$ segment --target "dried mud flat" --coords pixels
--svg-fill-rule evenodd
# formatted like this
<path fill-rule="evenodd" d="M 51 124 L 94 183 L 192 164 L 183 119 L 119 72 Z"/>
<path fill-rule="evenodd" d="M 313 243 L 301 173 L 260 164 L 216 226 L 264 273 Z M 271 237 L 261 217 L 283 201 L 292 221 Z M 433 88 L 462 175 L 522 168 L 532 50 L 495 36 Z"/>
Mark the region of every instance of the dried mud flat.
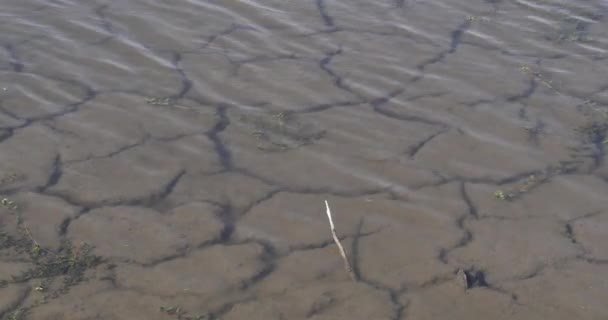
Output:
<path fill-rule="evenodd" d="M 323 0 L 200 2 L 3 0 L 0 9 L 0 319 L 42 319 L 608 319 L 608 165 L 605 160 L 608 137 L 608 5 L 601 1 L 346 1 Z M 331 204 L 337 228 L 358 282 L 348 278 L 325 217 L 324 199 Z"/>

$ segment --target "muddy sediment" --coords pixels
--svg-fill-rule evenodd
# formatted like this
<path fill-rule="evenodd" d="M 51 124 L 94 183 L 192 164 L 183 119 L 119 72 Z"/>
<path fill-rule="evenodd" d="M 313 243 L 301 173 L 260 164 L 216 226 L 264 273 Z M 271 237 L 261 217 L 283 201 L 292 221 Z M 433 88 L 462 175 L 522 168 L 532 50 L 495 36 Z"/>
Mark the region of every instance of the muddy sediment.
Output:
<path fill-rule="evenodd" d="M 166 4 L 143 0 L 121 1 L 5 1 L 0 6 L 0 181 L 0 319 L 365 319 L 608 319 L 608 251 L 608 166 L 605 157 L 608 146 L 608 40 L 605 34 L 608 5 L 600 0 L 582 3 L 499 1 L 466 2 L 367 1 L 341 2 L 328 0 Z M 329 200 L 338 232 L 358 281 L 349 278 L 326 221 L 324 201 Z"/>

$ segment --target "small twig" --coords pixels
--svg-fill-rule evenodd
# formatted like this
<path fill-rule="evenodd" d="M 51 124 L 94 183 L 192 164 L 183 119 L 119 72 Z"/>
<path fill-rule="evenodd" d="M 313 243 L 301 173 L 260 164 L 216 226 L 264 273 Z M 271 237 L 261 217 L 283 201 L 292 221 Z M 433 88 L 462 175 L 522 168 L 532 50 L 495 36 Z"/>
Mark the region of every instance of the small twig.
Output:
<path fill-rule="evenodd" d="M 350 277 L 353 281 L 358 281 L 357 277 L 353 270 L 347 257 L 344 249 L 339 239 L 336 234 L 335 227 L 333 222 L 330 208 L 327 200 L 325 200 L 326 208 L 332 235 L 334 240 L 338 247 L 340 251 L 341 257 L 342 257 L 344 262 L 345 268 Z"/>
<path fill-rule="evenodd" d="M 26 234 L 34 244 L 35 245 L 39 247 L 41 246 L 38 243 L 33 237 L 29 231 L 28 227 L 27 227 L 24 222 L 23 225 L 24 229 L 26 233 Z"/>
<path fill-rule="evenodd" d="M 37 250 L 39 250 L 49 253 L 54 256 L 56 256 L 57 255 L 53 252 L 49 250 L 45 249 L 34 239 L 27 226 L 24 221 L 22 224 L 22 225 L 26 234 L 33 243 L 35 248 L 36 246 Z"/>

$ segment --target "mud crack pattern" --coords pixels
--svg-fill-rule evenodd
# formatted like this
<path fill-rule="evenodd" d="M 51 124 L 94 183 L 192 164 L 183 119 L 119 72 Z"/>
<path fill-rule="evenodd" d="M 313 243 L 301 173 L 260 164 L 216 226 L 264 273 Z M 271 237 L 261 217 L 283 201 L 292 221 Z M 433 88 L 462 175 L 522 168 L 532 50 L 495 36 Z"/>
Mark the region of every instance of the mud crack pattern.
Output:
<path fill-rule="evenodd" d="M 607 29 L 608 6 L 599 0 L 576 4 L 562 1 L 349 1 L 324 0 L 162 4 L 151 1 L 5 1 L 0 6 L 0 220 L 0 319 L 32 319 L 472 319 L 481 314 L 492 319 L 608 319 L 604 297 L 608 296 L 608 166 L 605 160 L 608 137 Z M 344 271 L 324 215 L 324 199 L 330 201 L 338 230 L 359 281 L 353 283 Z"/>

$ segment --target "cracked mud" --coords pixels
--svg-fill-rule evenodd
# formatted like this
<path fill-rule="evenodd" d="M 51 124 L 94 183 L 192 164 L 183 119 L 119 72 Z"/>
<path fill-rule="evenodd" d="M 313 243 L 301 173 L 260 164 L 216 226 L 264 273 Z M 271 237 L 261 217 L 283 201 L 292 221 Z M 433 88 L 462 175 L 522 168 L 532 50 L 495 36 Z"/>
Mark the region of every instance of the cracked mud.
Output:
<path fill-rule="evenodd" d="M 58 1 L 4 0 L 0 5 L 0 264 L 0 319 L 366 319 L 573 319 L 608 319 L 608 162 L 608 63 L 608 4 L 604 1 L 378 1 L 294 0 L 158 3 L 147 0 L 111 1 Z M 331 203 L 337 230 L 358 281 L 350 280 L 326 222 L 324 200 Z"/>

